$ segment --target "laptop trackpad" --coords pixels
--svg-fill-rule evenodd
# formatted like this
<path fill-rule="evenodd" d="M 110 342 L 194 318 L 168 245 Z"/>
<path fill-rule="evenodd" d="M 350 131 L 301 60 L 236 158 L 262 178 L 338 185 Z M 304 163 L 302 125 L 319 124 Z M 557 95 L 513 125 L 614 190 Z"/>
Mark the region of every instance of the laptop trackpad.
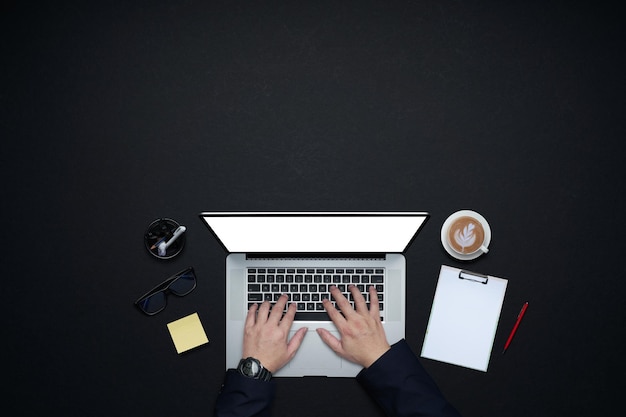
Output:
<path fill-rule="evenodd" d="M 341 368 L 342 359 L 326 345 L 315 331 L 309 331 L 294 358 L 289 362 L 288 367 L 292 369 L 334 369 Z M 340 338 L 338 331 L 330 331 L 335 337 Z M 295 332 L 291 332 L 289 337 L 292 337 Z"/>

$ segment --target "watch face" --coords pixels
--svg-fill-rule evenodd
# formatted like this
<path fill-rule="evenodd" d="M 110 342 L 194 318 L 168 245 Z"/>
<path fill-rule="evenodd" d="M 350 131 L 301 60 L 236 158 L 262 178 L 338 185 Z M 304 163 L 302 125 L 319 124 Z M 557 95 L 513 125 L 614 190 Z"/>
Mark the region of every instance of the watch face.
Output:
<path fill-rule="evenodd" d="M 258 363 L 249 357 L 248 359 L 246 359 L 242 366 L 242 373 L 247 376 L 253 377 L 257 375 L 260 371 L 260 367 Z"/>

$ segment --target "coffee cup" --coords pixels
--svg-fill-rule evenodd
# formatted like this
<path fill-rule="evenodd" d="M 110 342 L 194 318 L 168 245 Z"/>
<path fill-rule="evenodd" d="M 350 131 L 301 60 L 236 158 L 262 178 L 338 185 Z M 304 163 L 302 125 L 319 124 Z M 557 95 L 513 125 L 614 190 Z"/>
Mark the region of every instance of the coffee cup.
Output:
<path fill-rule="evenodd" d="M 441 236 L 443 246 L 449 254 L 458 259 L 465 260 L 473 259 L 489 251 L 488 247 L 491 237 L 491 230 L 485 218 L 478 213 L 470 210 L 461 210 L 449 216 L 442 227 Z"/>

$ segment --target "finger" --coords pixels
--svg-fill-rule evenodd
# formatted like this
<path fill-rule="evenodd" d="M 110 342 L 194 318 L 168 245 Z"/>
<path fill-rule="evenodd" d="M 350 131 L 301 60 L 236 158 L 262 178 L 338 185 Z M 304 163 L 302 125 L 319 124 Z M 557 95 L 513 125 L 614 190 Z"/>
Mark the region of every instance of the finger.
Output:
<path fill-rule="evenodd" d="M 339 330 L 346 321 L 345 317 L 334 307 L 330 300 L 324 298 L 322 301 L 324 308 L 328 314 L 331 320 Z"/>
<path fill-rule="evenodd" d="M 352 314 L 354 311 L 351 304 L 336 286 L 331 286 L 331 293 L 337 304 L 344 315 Z"/>
<path fill-rule="evenodd" d="M 268 321 L 275 322 L 277 325 L 282 318 L 286 303 L 288 298 L 286 294 L 282 294 L 279 298 L 274 306 L 272 307 Z"/>
<path fill-rule="evenodd" d="M 254 326 L 254 325 L 256 321 L 256 313 L 258 308 L 258 304 L 254 303 L 248 310 L 245 322 L 245 327 L 249 327 Z"/>
<path fill-rule="evenodd" d="M 291 326 L 294 320 L 296 312 L 297 309 L 296 304 L 290 303 L 288 307 L 287 306 L 287 311 L 282 318 L 279 324 L 280 326 L 284 326 L 288 329 L 292 327 Z"/>
<path fill-rule="evenodd" d="M 363 295 L 355 285 L 351 285 L 350 284 L 349 289 L 354 299 L 356 310 L 359 312 L 367 312 L 367 305 L 365 299 Z"/>
<path fill-rule="evenodd" d="M 295 355 L 308 331 L 308 328 L 301 328 L 293 335 L 287 346 L 287 351 L 290 359 Z"/>
<path fill-rule="evenodd" d="M 264 301 L 260 306 L 258 309 L 258 313 L 256 318 L 256 322 L 259 323 L 264 323 L 267 321 L 269 312 L 270 310 L 270 304 L 268 301 Z"/>
<path fill-rule="evenodd" d="M 372 316 L 379 317 L 380 314 L 379 309 L 379 302 L 377 292 L 374 286 L 372 284 L 369 288 L 370 304 L 370 313 Z"/>
<path fill-rule="evenodd" d="M 345 354 L 340 340 L 333 335 L 327 330 L 322 328 L 315 329 L 324 343 L 329 346 L 332 350 L 342 357 L 344 357 Z"/>

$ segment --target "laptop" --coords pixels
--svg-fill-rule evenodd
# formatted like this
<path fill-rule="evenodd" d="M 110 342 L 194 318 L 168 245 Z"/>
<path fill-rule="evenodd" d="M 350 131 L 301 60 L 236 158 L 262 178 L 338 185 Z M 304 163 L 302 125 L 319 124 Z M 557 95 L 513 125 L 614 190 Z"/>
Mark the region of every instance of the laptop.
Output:
<path fill-rule="evenodd" d="M 330 297 L 330 286 L 335 285 L 350 298 L 348 285 L 353 284 L 363 292 L 367 301 L 369 285 L 377 287 L 382 322 L 390 345 L 405 337 L 406 262 L 403 254 L 430 216 L 424 212 L 202 212 L 200 217 L 228 253 L 226 260 L 226 368 L 235 368 L 242 357 L 243 330 L 247 311 L 250 305 L 267 300 L 273 304 L 282 293 L 288 293 L 291 303 L 296 303 L 297 311 L 290 337 L 301 327 L 308 327 L 308 333 L 293 360 L 273 375 L 279 377 L 325 376 L 330 377 L 355 377 L 362 367 L 338 357 L 320 338 L 314 329 L 324 327 L 340 339 L 339 333 L 323 308 L 322 299 Z"/>

